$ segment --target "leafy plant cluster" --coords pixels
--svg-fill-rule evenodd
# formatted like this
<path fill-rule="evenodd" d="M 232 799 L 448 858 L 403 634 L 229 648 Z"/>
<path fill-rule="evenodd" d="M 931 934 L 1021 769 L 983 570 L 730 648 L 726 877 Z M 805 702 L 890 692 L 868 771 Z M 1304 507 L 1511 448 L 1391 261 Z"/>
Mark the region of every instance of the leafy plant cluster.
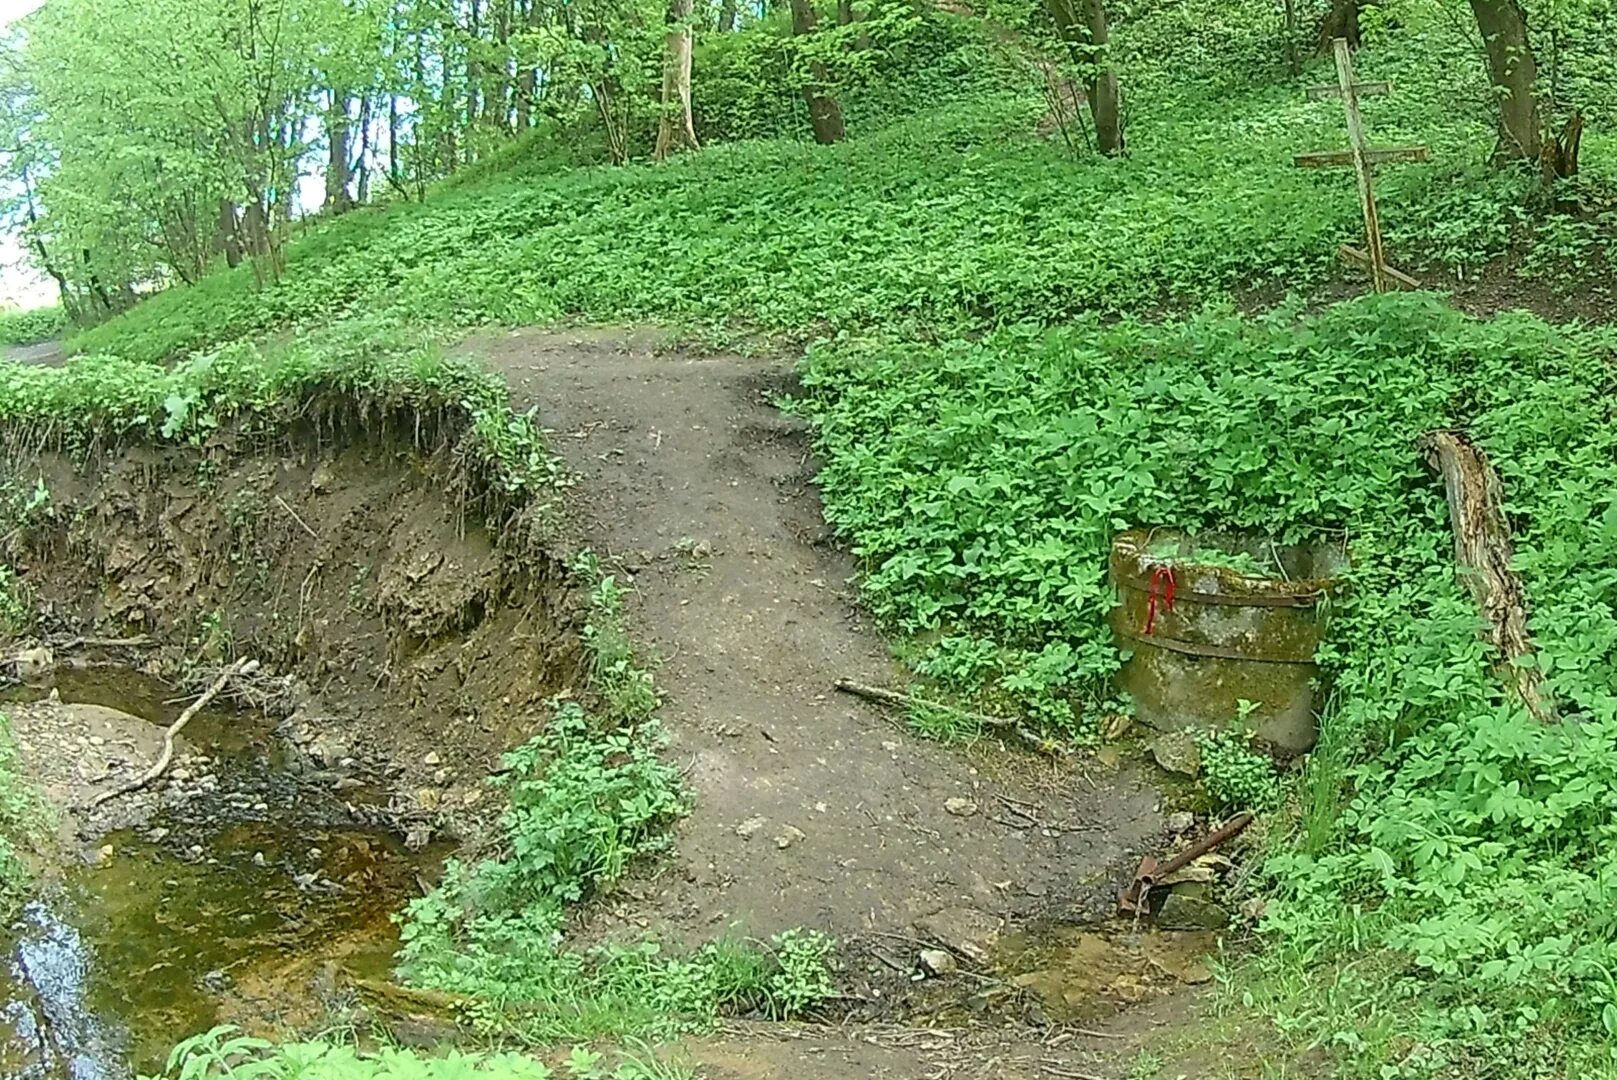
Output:
<path fill-rule="evenodd" d="M 1284 539 L 1346 535 L 1352 563 L 1321 659 L 1335 687 L 1320 747 L 1300 794 L 1306 817 L 1265 868 L 1279 894 L 1264 925 L 1284 946 L 1273 961 L 1331 975 L 1325 958 L 1366 953 L 1374 963 L 1349 965 L 1338 1009 L 1285 1016 L 1294 1032 L 1326 1040 L 1350 1037 L 1360 1022 L 1353 1010 L 1377 996 L 1424 1050 L 1412 1064 L 1396 1039 L 1365 1048 L 1354 1068 L 1384 1076 L 1465 1074 L 1483 1048 L 1508 1071 L 1516 1047 L 1551 1045 L 1567 1075 L 1607 1057 L 1617 1013 L 1617 934 L 1611 919 L 1617 884 L 1607 853 L 1617 836 L 1617 596 L 1609 579 L 1617 560 L 1617 442 L 1607 390 L 1616 341 L 1609 333 L 1557 330 L 1522 314 L 1472 322 L 1425 295 L 1356 300 L 1299 320 L 1293 311 L 1251 320 L 1215 310 L 1178 323 L 1090 322 L 1053 330 L 1012 326 L 976 340 L 927 345 L 885 340 L 812 351 L 801 405 L 818 426 L 827 512 L 865 564 L 869 603 L 895 628 L 939 639 L 920 662 L 958 677 L 1006 684 L 1033 669 L 1090 724 L 1119 660 L 1105 620 L 1113 599 L 1104 574 L 1112 533 L 1136 525 L 1257 529 Z M 1414 449 L 1421 433 L 1457 425 L 1478 439 L 1502 474 L 1542 668 L 1568 722 L 1537 724 L 1494 677 L 1473 601 L 1458 587 L 1442 486 Z M 1270 797 L 1248 760 L 1215 743 L 1215 773 L 1230 802 Z"/>
<path fill-rule="evenodd" d="M 693 1074 L 687 1068 L 627 1056 L 613 1067 L 605 1064 L 604 1056 L 579 1045 L 556 1069 L 531 1057 L 513 1053 L 467 1053 L 452 1051 L 441 1056 L 425 1056 L 404 1048 L 387 1047 L 364 1053 L 350 1045 L 323 1041 L 277 1044 L 244 1034 L 231 1026 L 220 1026 L 183 1041 L 175 1047 L 161 1076 L 142 1080 L 692 1080 Z"/>
<path fill-rule="evenodd" d="M 1274 809 L 1279 802 L 1281 791 L 1274 764 L 1266 755 L 1254 750 L 1240 732 L 1231 730 L 1198 733 L 1196 740 L 1200 762 L 1200 781 L 1207 794 L 1220 809 L 1265 811 Z"/>
<path fill-rule="evenodd" d="M 799 1014 L 834 994 L 828 963 L 834 944 L 822 934 L 801 930 L 780 934 L 764 949 L 738 941 L 717 941 L 688 954 L 667 951 L 655 941 L 601 945 L 581 953 L 563 946 L 566 906 L 601 895 L 623 876 L 634 859 L 666 848 L 665 828 L 688 809 L 678 770 L 658 757 L 664 739 L 652 716 L 657 700 L 649 674 L 635 663 L 619 616 L 622 591 L 587 552 L 574 568 L 592 586 L 592 612 L 583 638 L 592 655 L 590 693 L 600 710 L 592 715 L 577 700 L 552 701 L 548 728 L 505 757 L 505 771 L 493 781 L 510 800 L 501 822 L 503 852 L 473 866 L 451 862 L 441 887 L 411 903 L 404 919 L 400 972 L 412 983 L 474 997 L 473 1020 L 485 1029 L 539 1042 L 627 1033 L 667 1033 L 710 1022 L 723 1012 L 760 1010 L 779 1016 Z"/>
<path fill-rule="evenodd" d="M 26 854 L 38 843 L 44 811 L 30 784 L 19 773 L 18 750 L 9 718 L 0 712 L 0 915 L 9 920 L 23 901 L 33 874 Z M 4 593 L 0 590 L 0 605 L 4 600 Z"/>
<path fill-rule="evenodd" d="M 0 316 L 0 345 L 27 345 L 42 342 L 62 334 L 67 330 L 68 324 L 65 309 L 55 306 L 6 313 Z"/>
<path fill-rule="evenodd" d="M 48 447 L 84 454 L 132 442 L 199 444 L 228 423 L 273 435 L 295 424 L 353 419 L 374 424 L 395 424 L 402 438 L 433 437 L 456 448 L 466 495 L 497 515 L 545 503 L 565 481 L 530 417 L 513 414 L 504 382 L 469 362 L 445 356 L 434 334 L 384 318 L 364 317 L 336 324 L 263 348 L 244 342 L 232 343 L 168 368 L 114 356 L 86 356 L 60 368 L 0 364 L 0 443 L 26 452 Z"/>

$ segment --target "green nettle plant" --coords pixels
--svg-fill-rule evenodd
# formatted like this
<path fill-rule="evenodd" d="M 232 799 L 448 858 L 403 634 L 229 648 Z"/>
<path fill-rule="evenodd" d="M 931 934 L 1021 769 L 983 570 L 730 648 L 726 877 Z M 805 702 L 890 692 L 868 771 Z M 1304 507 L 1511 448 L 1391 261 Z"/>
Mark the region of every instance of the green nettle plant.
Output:
<path fill-rule="evenodd" d="M 1518 1047 L 1528 1031 L 1604 1032 L 1617 1026 L 1617 940 L 1608 916 L 1617 887 L 1606 853 L 1617 836 L 1617 620 L 1603 569 L 1617 563 L 1617 436 L 1606 391 L 1617 335 L 1554 329 L 1523 314 L 1474 323 L 1427 296 L 1352 301 L 1300 321 L 1290 311 L 1256 321 L 1213 312 L 1180 323 L 1096 322 L 1053 330 L 1012 326 L 979 339 L 926 345 L 880 339 L 811 351 L 799 408 L 817 424 L 826 510 L 864 564 L 867 602 L 898 631 L 943 635 L 918 660 L 923 674 L 969 692 L 970 679 L 1020 686 L 1056 642 L 1082 717 L 1100 716 L 1118 658 L 1105 617 L 1112 603 L 1104 567 L 1113 531 L 1144 522 L 1194 529 L 1235 526 L 1291 539 L 1323 533 L 1348 536 L 1352 564 L 1320 658 L 1333 688 L 1316 769 L 1301 795 L 1308 815 L 1262 867 L 1277 897 L 1265 923 L 1279 964 L 1347 946 L 1379 953 L 1385 981 L 1354 992 L 1394 995 L 1432 1046 Z M 1454 425 L 1470 431 L 1499 470 L 1516 530 L 1516 561 L 1530 595 L 1539 666 L 1575 722 L 1542 726 L 1504 695 L 1477 634 L 1478 611 L 1457 582 L 1443 488 L 1412 448 L 1422 432 Z M 1272 808 L 1278 802 L 1273 770 L 1233 734 L 1203 738 L 1209 795 L 1224 804 Z M 1596 1043 L 1574 1041 L 1565 1052 L 1581 1062 Z M 1010 644 L 998 651 L 970 644 L 987 637 Z"/>
<path fill-rule="evenodd" d="M 1238 731 L 1199 732 L 1196 739 L 1200 761 L 1200 779 L 1203 787 L 1219 809 L 1266 811 L 1274 809 L 1279 802 L 1281 791 L 1279 780 L 1272 762 L 1267 756 L 1252 749 L 1244 735 Z"/>

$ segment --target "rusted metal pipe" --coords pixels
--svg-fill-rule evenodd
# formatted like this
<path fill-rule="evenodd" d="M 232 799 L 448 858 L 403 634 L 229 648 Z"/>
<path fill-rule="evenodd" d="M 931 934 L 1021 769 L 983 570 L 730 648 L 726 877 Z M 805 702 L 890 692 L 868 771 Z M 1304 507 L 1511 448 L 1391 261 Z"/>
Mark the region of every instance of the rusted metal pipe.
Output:
<path fill-rule="evenodd" d="M 1183 868 L 1197 858 L 1213 850 L 1243 832 L 1255 820 L 1252 812 L 1242 812 L 1182 852 L 1160 864 L 1150 854 L 1143 858 L 1133 880 L 1120 897 L 1119 910 L 1128 913 L 1140 913 L 1146 910 L 1151 888 L 1161 879 Z"/>

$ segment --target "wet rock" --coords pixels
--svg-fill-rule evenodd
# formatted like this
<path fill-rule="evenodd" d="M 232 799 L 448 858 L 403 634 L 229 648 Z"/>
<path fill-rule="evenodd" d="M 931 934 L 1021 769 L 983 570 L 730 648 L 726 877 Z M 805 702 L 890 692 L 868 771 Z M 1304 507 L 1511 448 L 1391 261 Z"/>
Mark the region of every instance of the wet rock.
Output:
<path fill-rule="evenodd" d="M 349 755 L 349 748 L 342 740 L 333 736 L 322 734 L 310 739 L 307 746 L 308 755 L 322 765 L 333 766 Z"/>
<path fill-rule="evenodd" d="M 922 936 L 940 942 L 957 955 L 964 956 L 979 964 L 989 960 L 990 951 L 997 941 L 1002 925 L 1000 920 L 984 912 L 972 908 L 955 907 L 944 909 L 916 920 L 915 926 Z"/>
<path fill-rule="evenodd" d="M 1213 902 L 1186 892 L 1175 891 L 1169 893 L 1156 917 L 1155 923 L 1159 929 L 1180 931 L 1221 930 L 1229 924 L 1229 914 L 1224 908 Z"/>
<path fill-rule="evenodd" d="M 979 809 L 977 803 L 969 799 L 958 797 L 947 799 L 945 806 L 946 812 L 952 815 L 962 817 L 969 817 L 975 815 Z"/>
<path fill-rule="evenodd" d="M 1163 734 L 1152 742 L 1151 751 L 1156 763 L 1166 771 L 1193 778 L 1199 775 L 1200 767 L 1199 751 L 1193 735 L 1188 731 L 1177 731 Z"/>
<path fill-rule="evenodd" d="M 927 949 L 920 951 L 918 959 L 920 968 L 927 974 L 933 976 L 945 976 L 957 970 L 958 963 L 953 954 L 945 950 L 939 949 Z"/>
<path fill-rule="evenodd" d="M 14 664 L 17 678 L 26 685 L 40 687 L 48 685 L 54 681 L 56 669 L 54 654 L 49 647 L 40 646 L 22 651 L 15 657 Z"/>
<path fill-rule="evenodd" d="M 1176 835 L 1182 834 L 1194 827 L 1195 821 L 1194 814 L 1188 811 L 1179 811 L 1168 816 L 1167 825 L 1169 832 Z"/>

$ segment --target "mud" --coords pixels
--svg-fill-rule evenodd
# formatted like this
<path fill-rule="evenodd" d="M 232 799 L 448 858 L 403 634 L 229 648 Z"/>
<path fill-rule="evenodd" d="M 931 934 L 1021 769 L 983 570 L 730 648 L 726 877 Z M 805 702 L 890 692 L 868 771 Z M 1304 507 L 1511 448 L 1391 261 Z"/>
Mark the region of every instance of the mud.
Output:
<path fill-rule="evenodd" d="M 548 697 L 577 687 L 583 673 L 578 633 L 583 608 L 560 561 L 542 546 L 490 534 L 455 496 L 448 461 L 363 432 L 347 444 L 309 430 L 269 445 L 240 432 L 218 435 L 201 449 L 134 448 L 81 463 L 53 453 L 9 466 L 11 478 L 31 489 L 40 480 L 50 494 L 49 513 L 13 542 L 7 558 L 41 615 L 39 635 L 56 639 L 135 640 L 135 647 L 58 649 L 57 663 L 130 665 L 173 684 L 169 698 L 197 692 L 236 656 L 256 658 L 264 667 L 251 684 L 237 687 L 233 704 L 265 708 L 320 766 L 382 777 L 391 793 L 429 805 L 463 831 L 476 831 L 492 811 L 475 796 L 503 750 L 523 741 L 542 724 Z"/>
<path fill-rule="evenodd" d="M 382 432 L 308 428 L 272 441 L 245 431 L 222 432 L 203 447 L 167 450 L 136 447 L 77 461 L 54 453 L 13 459 L 0 470 L 10 483 L 49 491 L 49 510 L 6 538 L 4 557 L 40 618 L 30 638 L 0 643 L 0 658 L 36 646 L 28 664 L 0 665 L 0 700 L 18 748 L 18 771 L 50 804 L 36 896 L 2 938 L 0 1064 L 6 1075 L 98 1078 L 157 1072 L 176 1040 L 223 1022 L 279 1039 L 374 1019 L 357 987 L 385 985 L 397 944 L 396 914 L 434 883 L 449 851 L 487 836 L 500 805 L 487 781 L 502 753 L 540 729 L 551 697 L 580 687 L 582 600 L 533 519 L 493 531 L 480 524 L 448 458 Z M 169 769 L 147 786 L 96 807 L 94 798 L 142 774 L 161 752 L 164 727 L 238 656 L 262 665 L 186 726 Z"/>
<path fill-rule="evenodd" d="M 653 335 L 574 331 L 501 335 L 468 346 L 509 380 L 518 410 L 535 405 L 556 449 L 580 479 L 555 548 L 534 540 L 546 531 L 490 534 L 458 499 L 450 462 L 397 437 L 313 429 L 275 440 L 233 431 L 191 450 L 129 450 L 82 465 L 48 455 L 10 473 L 29 489 L 44 479 L 52 511 L 8 557 L 45 613 L 45 637 L 140 639 L 139 646 L 59 648 L 84 664 L 117 663 L 169 681 L 161 701 L 191 696 L 235 656 L 253 655 L 266 669 L 237 700 L 269 716 L 269 798 L 242 791 L 207 749 L 193 744 L 139 815 L 82 823 L 96 856 L 54 894 L 82 928 L 95 883 L 133 877 L 114 891 L 153 912 L 188 873 L 240 872 L 270 899 L 261 913 L 222 905 L 196 917 L 222 920 L 238 953 L 272 941 L 296 964 L 230 967 L 212 956 L 126 956 L 119 964 L 210 978 L 200 999 L 176 982 L 164 1000 L 201 1001 L 167 1036 L 212 1014 L 268 1029 L 318 1025 L 351 966 L 360 971 L 389 945 L 370 909 L 313 921 L 337 955 L 299 945 L 314 886 L 344 879 L 324 861 L 342 840 L 311 844 L 267 834 L 281 802 L 338 797 L 339 817 L 299 820 L 295 832 L 364 837 L 386 882 L 369 890 L 396 907 L 431 877 L 429 838 L 478 838 L 497 808 L 479 794 L 500 753 L 542 724 L 544 700 L 581 682 L 580 603 L 553 552 L 588 545 L 633 592 L 627 615 L 667 697 L 661 715 L 697 800 L 670 853 L 579 914 L 579 941 L 652 934 L 681 945 L 810 926 L 841 939 L 844 1029 L 744 1025 L 682 1047 L 711 1077 L 958 1076 L 1115 1075 L 1120 1044 L 1077 1034 L 1066 1023 L 1117 990 L 1133 959 L 1118 960 L 1106 985 L 1066 986 L 1094 957 L 1023 938 L 1026 926 L 1086 919 L 1108 910 L 1142 854 L 1163 842 L 1164 809 L 1151 773 L 1131 757 L 1043 759 L 990 742 L 963 749 L 922 741 L 896 718 L 833 692 L 836 678 L 895 684 L 903 677 L 857 603 L 854 565 L 821 520 L 805 430 L 770 403 L 791 385 L 788 363 L 663 352 Z M 62 790 L 96 786 L 151 760 L 152 736 L 100 717 L 46 743 L 67 761 Z M 959 958 L 959 972 L 921 978 L 919 951 L 941 948 Z M 209 839 L 183 835 L 173 816 L 210 823 Z M 1149 990 L 1190 982 L 1146 965 Z"/>

